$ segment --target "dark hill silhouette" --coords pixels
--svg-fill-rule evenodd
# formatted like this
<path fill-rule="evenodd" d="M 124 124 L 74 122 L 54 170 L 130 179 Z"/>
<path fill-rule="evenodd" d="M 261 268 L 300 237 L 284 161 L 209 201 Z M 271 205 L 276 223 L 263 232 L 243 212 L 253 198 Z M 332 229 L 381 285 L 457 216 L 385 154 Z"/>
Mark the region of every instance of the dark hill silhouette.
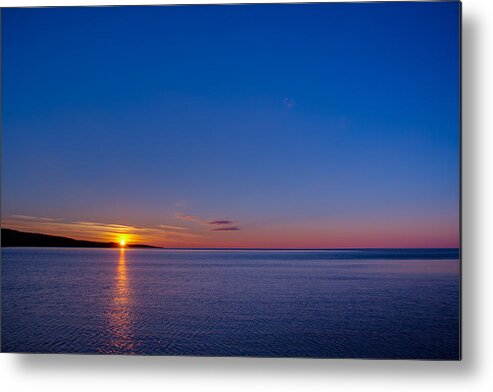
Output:
<path fill-rule="evenodd" d="M 36 233 L 22 232 L 15 230 L 1 228 L 1 247 L 69 247 L 92 248 L 119 248 L 119 244 L 111 242 L 102 242 L 79 240 L 66 237 L 48 235 Z M 125 246 L 127 248 L 159 248 L 153 246 L 137 244 L 130 244 Z"/>

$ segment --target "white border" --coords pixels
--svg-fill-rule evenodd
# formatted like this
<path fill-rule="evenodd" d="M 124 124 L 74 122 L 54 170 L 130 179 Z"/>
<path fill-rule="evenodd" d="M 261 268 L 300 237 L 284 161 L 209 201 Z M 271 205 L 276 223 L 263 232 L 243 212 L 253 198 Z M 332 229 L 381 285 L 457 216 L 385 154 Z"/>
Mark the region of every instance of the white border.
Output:
<path fill-rule="evenodd" d="M 144 1 L 126 0 L 88 0 L 84 1 L 78 0 L 56 0 L 52 1 L 32 0 L 4 0 L 1 4 L 2 7 L 53 6 L 92 6 L 115 5 L 153 5 L 176 4 L 232 4 L 255 3 L 299 3 L 303 1 L 266 0 L 217 0 L 213 1 L 201 0 L 179 0 L 173 1 L 151 0 Z M 341 0 L 311 0 L 308 2 L 341 2 Z M 375 0 L 380 1 L 404 1 L 402 0 Z M 412 1 L 428 1 L 426 0 L 409 0 Z M 439 1 L 448 1 L 446 0 L 436 0 Z"/>
<path fill-rule="evenodd" d="M 65 355 L 34 355 L 0 354 L 0 384 L 4 391 L 33 391 L 46 390 L 51 392 L 71 390 L 76 392 L 109 391 L 113 392 L 162 390 L 171 391 L 234 391 L 245 392 L 270 391 L 305 392 L 312 391 L 417 392 L 426 391 L 469 392 L 493 390 L 493 256 L 491 224 L 493 220 L 493 123 L 491 114 L 493 102 L 493 53 L 491 49 L 493 40 L 493 0 L 463 0 L 463 339 L 463 362 L 332 360 L 212 358 L 162 357 L 112 357 Z M 167 1 L 67 1 L 3 0 L 1 6 L 27 6 L 161 4 L 174 3 Z M 208 2 L 188 0 L 180 4 L 203 4 Z M 217 1 L 213 3 L 241 3 L 241 1 Z"/>

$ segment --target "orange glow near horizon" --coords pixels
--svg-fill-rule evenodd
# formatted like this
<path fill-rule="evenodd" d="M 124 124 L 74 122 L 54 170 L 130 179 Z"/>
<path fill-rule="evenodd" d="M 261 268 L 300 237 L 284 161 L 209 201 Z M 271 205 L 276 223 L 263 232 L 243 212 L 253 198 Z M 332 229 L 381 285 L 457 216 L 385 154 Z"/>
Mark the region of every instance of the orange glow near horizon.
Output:
<path fill-rule="evenodd" d="M 276 222 L 259 225 L 245 225 L 234 231 L 214 231 L 208 223 L 184 222 L 179 227 L 177 222 L 170 221 L 168 225 L 148 225 L 143 223 L 133 226 L 115 223 L 76 221 L 65 221 L 61 219 L 20 216 L 7 217 L 2 220 L 2 227 L 27 232 L 60 236 L 83 240 L 109 242 L 121 249 L 126 249 L 131 244 L 140 244 L 170 248 L 280 248 L 288 249 L 353 248 L 410 248 L 459 247 L 459 223 L 457 218 L 438 215 L 431 215 L 426 218 L 408 216 L 404 218 L 388 216 L 370 217 L 358 219 L 337 219 L 313 218 L 309 220 L 295 219 L 281 223 Z"/>

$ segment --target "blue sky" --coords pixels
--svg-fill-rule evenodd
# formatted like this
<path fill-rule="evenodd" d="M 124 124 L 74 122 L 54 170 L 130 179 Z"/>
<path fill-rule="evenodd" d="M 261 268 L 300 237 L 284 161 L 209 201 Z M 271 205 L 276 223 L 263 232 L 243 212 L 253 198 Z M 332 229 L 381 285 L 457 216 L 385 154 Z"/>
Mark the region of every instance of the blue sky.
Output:
<path fill-rule="evenodd" d="M 126 235 L 157 244 L 175 246 L 333 247 L 370 246 L 456 246 L 458 242 L 459 164 L 459 2 L 433 3 L 370 3 L 279 5 L 131 7 L 2 9 L 2 219 L 4 226 L 61 234 L 65 231 L 81 238 L 101 238 L 77 224 L 87 221 L 105 227 L 104 236 Z M 230 223 L 221 225 L 208 224 L 219 219 Z M 125 227 L 115 233 L 112 224 Z M 180 228 L 173 231 L 159 226 Z"/>

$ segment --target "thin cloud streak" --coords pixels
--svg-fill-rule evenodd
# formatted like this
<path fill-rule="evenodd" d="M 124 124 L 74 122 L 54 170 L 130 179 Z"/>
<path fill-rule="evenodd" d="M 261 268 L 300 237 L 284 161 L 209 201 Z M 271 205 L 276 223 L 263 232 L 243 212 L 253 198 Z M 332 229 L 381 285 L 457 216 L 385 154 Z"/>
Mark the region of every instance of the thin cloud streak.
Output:
<path fill-rule="evenodd" d="M 183 227 L 167 225 L 166 225 L 161 224 L 157 226 L 164 229 L 172 230 L 172 231 L 176 230 L 180 231 L 184 231 L 188 230 L 187 228 Z"/>
<path fill-rule="evenodd" d="M 216 221 L 211 221 L 207 223 L 210 225 L 229 225 L 235 223 L 234 221 L 228 220 L 214 220 Z"/>
<path fill-rule="evenodd" d="M 175 213 L 175 217 L 178 219 L 184 220 L 200 224 L 205 225 L 203 224 L 207 224 L 207 222 L 199 218 L 192 215 L 185 214 L 181 213 Z"/>
<path fill-rule="evenodd" d="M 57 221 L 57 219 L 49 217 L 38 217 L 26 215 L 11 215 L 12 218 L 24 220 L 28 220 L 47 221 Z"/>
<path fill-rule="evenodd" d="M 175 218 L 197 223 L 203 226 L 210 227 L 235 224 L 236 222 L 232 220 L 220 219 L 208 221 L 192 215 L 181 213 L 176 213 Z M 220 227 L 209 230 L 212 231 L 232 231 L 241 230 L 237 227 Z"/>
<path fill-rule="evenodd" d="M 109 223 L 82 221 L 64 221 L 57 219 L 45 220 L 38 217 L 31 217 L 23 216 L 20 218 L 14 215 L 8 217 L 2 221 L 2 227 L 31 232 L 70 237 L 80 239 L 108 242 L 115 242 L 119 237 L 123 236 L 131 243 L 145 243 L 150 245 L 154 244 L 181 243 L 185 244 L 192 239 L 202 238 L 202 235 L 185 232 L 178 227 L 171 229 L 162 226 L 167 225 L 160 225 L 156 227 L 143 227 Z"/>

